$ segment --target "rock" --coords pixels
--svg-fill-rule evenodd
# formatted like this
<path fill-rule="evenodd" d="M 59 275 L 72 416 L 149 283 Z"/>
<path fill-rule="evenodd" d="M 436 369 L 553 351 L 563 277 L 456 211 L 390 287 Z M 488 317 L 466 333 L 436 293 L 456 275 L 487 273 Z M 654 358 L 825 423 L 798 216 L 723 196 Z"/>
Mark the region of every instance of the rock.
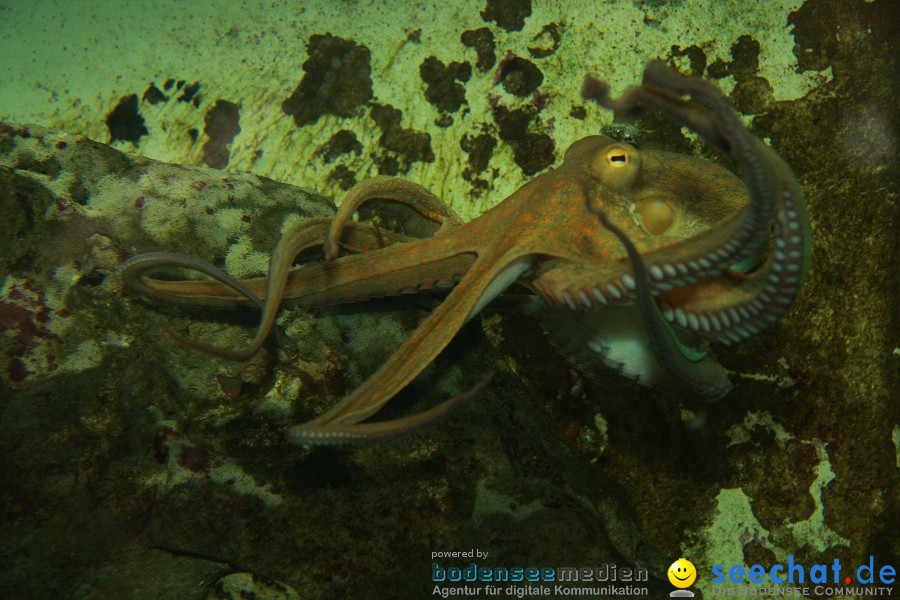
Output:
<path fill-rule="evenodd" d="M 498 371 L 489 389 L 439 425 L 393 442 L 346 449 L 309 449 L 286 445 L 282 436 L 287 425 L 319 414 L 363 381 L 427 314 L 413 299 L 395 298 L 314 311 L 288 310 L 278 321 L 292 347 L 283 361 L 267 348 L 247 363 L 233 364 L 171 343 L 164 328 L 225 347 L 245 342 L 258 316 L 253 313 L 197 311 L 162 305 L 124 294 L 110 277 L 117 262 L 138 252 L 167 249 L 217 260 L 239 275 L 261 274 L 285 218 L 331 215 L 333 205 L 314 193 L 253 176 L 165 164 L 125 154 L 89 140 L 34 126 L 7 125 L 0 136 L 2 192 L 15 199 L 0 210 L 18 211 L 18 235 L 3 273 L 0 438 L 4 441 L 3 466 L 11 478 L 1 497 L 5 508 L 2 592 L 21 597 L 19 582 L 29 579 L 34 597 L 77 595 L 88 599 L 122 586 L 168 594 L 197 568 L 205 578 L 219 576 L 219 565 L 241 565 L 240 571 L 266 574 L 312 598 L 333 597 L 335 590 L 360 599 L 388 587 L 399 597 L 414 597 L 429 585 L 430 552 L 484 545 L 500 556 L 550 564 L 575 564 L 587 545 L 594 563 L 616 558 L 595 503 L 606 494 L 586 464 L 573 458 L 557 427 L 485 340 L 477 320 L 469 324 L 430 368 L 386 407 L 384 418 L 411 413 L 472 387 L 487 369 Z M 167 597 L 232 593 L 232 579 Z M 634 522 L 626 510 L 618 521 Z"/>
<path fill-rule="evenodd" d="M 259 600 L 299 600 L 303 597 L 295 590 L 289 586 L 280 582 L 268 580 L 251 573 L 232 573 L 220 579 L 206 597 L 206 600 L 241 600 L 245 598 L 253 598 Z"/>

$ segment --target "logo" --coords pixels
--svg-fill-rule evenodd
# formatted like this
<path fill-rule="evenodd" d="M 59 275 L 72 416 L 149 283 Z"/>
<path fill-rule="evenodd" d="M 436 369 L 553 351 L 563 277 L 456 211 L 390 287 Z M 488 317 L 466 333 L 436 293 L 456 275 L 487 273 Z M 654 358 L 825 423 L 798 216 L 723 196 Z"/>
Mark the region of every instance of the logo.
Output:
<path fill-rule="evenodd" d="M 670 582 L 674 587 L 679 588 L 669 593 L 670 597 L 693 597 L 694 593 L 686 589 L 692 585 L 696 579 L 697 573 L 695 566 L 689 561 L 682 557 L 675 561 L 669 568 L 667 572 L 668 578 Z"/>
<path fill-rule="evenodd" d="M 870 555 L 867 562 L 855 569 L 845 568 L 836 557 L 831 564 L 815 564 L 808 567 L 794 560 L 794 555 L 788 555 L 786 564 L 777 563 L 767 566 L 760 564 L 751 565 L 733 564 L 729 567 L 720 563 L 712 566 L 712 595 L 743 596 L 750 594 L 759 595 L 782 595 L 805 596 L 811 595 L 831 597 L 890 596 L 894 588 L 890 586 L 896 580 L 896 568 L 889 564 L 876 567 L 874 555 Z"/>

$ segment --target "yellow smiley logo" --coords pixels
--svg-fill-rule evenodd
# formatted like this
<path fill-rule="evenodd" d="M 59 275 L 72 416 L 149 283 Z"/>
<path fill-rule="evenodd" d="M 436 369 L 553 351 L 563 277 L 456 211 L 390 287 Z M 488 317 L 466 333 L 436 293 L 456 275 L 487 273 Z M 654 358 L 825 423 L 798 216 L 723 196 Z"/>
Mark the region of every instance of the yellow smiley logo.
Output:
<path fill-rule="evenodd" d="M 690 586 L 694 583 L 697 574 L 696 569 L 692 563 L 684 558 L 680 558 L 669 567 L 667 572 L 668 578 L 671 584 L 678 588 L 686 588 Z"/>

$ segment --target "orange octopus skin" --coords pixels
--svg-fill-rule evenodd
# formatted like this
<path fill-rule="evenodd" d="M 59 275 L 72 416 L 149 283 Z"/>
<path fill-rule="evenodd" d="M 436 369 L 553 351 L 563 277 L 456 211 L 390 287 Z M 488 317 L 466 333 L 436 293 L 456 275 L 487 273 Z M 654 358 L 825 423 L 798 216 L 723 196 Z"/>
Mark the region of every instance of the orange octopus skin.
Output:
<path fill-rule="evenodd" d="M 515 282 L 533 291 L 530 310 L 539 314 L 553 344 L 587 375 L 599 367 L 612 367 L 644 384 L 683 390 L 716 399 L 732 388 L 723 368 L 708 349 L 709 342 L 734 343 L 754 334 L 781 317 L 799 290 L 810 262 L 810 231 L 801 189 L 789 168 L 772 150 L 745 129 L 714 84 L 682 76 L 655 61 L 645 69 L 644 82 L 613 102 L 601 82 L 588 77 L 583 95 L 621 113 L 640 103 L 661 111 L 732 155 L 744 172 L 743 182 L 727 171 L 702 159 L 632 146 L 603 136 L 589 136 L 570 145 L 560 166 L 538 176 L 478 218 L 465 224 L 438 198 L 413 182 L 383 176 L 362 182 L 352 189 L 335 219 L 309 219 L 289 229 L 273 251 L 268 277 L 236 281 L 200 259 L 165 252 L 137 255 L 119 268 L 127 288 L 163 301 L 218 307 L 262 307 L 261 323 L 251 344 L 243 350 L 225 350 L 186 340 L 182 342 L 224 358 L 246 360 L 262 346 L 283 303 L 306 307 L 437 288 L 451 288 L 445 299 L 367 381 L 325 413 L 307 423 L 289 428 L 286 439 L 299 444 L 336 444 L 388 438 L 430 424 L 488 384 L 488 377 L 469 391 L 420 414 L 383 422 L 363 423 L 412 380 L 437 356 L 466 322 Z M 146 275 L 152 269 L 169 265 L 195 268 L 215 278 L 210 281 L 164 281 Z M 400 233 L 349 221 L 357 210 L 387 214 L 399 225 Z M 298 253 L 322 247 L 326 261 L 291 268 Z"/>

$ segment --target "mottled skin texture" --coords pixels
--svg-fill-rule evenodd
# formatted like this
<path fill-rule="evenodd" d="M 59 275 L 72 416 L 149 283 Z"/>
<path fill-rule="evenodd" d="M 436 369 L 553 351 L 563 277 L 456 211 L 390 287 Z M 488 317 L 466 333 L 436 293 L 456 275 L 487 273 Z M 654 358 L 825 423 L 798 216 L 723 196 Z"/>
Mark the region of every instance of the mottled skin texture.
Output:
<path fill-rule="evenodd" d="M 614 110 L 626 111 L 639 103 L 664 112 L 734 158 L 743 170 L 744 183 L 720 167 L 696 158 L 637 148 L 602 136 L 590 136 L 571 145 L 561 166 L 537 177 L 482 216 L 464 225 L 440 199 L 415 184 L 391 177 L 366 180 L 353 189 L 335 219 L 311 219 L 288 229 L 273 253 L 268 277 L 235 282 L 198 259 L 166 253 L 142 254 L 125 262 L 120 270 L 128 288 L 164 300 L 210 306 L 254 306 L 263 301 L 262 321 L 252 344 L 241 352 L 217 349 L 192 341 L 181 341 L 224 358 L 249 359 L 266 340 L 282 301 L 305 307 L 452 286 L 445 299 L 370 379 L 322 416 L 288 430 L 288 439 L 297 443 L 339 443 L 390 436 L 433 422 L 489 382 L 416 416 L 376 423 L 363 423 L 413 379 L 444 349 L 463 324 L 514 283 L 532 292 L 528 309 L 540 315 L 554 345 L 588 375 L 597 367 L 612 367 L 644 384 L 677 389 L 716 399 L 732 388 L 723 369 L 707 348 L 708 342 L 734 343 L 756 333 L 782 316 L 799 289 L 810 261 L 810 233 L 801 191 L 791 171 L 772 150 L 744 128 L 715 85 L 681 76 L 655 61 L 645 70 L 644 83 L 611 102 L 602 83 L 588 77 L 584 95 Z M 218 281 L 163 281 L 146 276 L 149 269 L 169 265 L 197 268 Z M 391 217 L 393 231 L 349 221 L 357 209 Z M 290 270 L 299 252 L 322 246 L 327 260 Z"/>

